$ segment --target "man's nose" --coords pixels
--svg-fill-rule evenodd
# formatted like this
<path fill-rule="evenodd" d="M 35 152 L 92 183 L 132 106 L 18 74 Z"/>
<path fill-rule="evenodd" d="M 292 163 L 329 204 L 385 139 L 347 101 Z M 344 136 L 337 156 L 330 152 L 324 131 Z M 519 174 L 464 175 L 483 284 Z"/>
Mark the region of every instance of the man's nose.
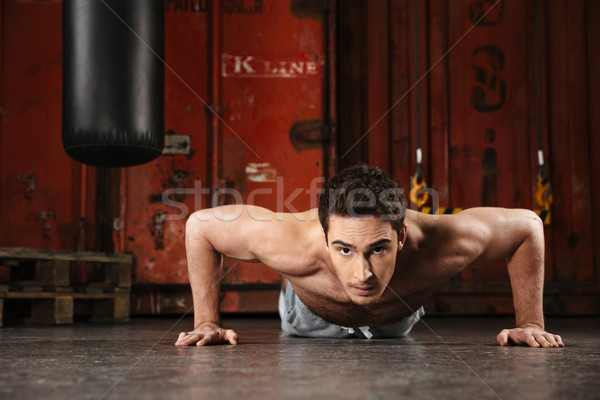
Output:
<path fill-rule="evenodd" d="M 368 261 L 365 257 L 359 256 L 355 259 L 354 272 L 354 278 L 361 282 L 365 282 L 373 276 L 370 265 Z"/>

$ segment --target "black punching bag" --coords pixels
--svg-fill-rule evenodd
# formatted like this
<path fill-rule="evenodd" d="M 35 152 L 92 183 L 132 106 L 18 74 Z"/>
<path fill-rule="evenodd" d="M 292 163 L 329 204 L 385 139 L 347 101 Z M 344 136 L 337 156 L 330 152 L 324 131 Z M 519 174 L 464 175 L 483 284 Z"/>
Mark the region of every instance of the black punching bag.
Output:
<path fill-rule="evenodd" d="M 63 0 L 63 120 L 62 131 L 63 145 L 67 154 L 77 161 L 95 166 L 114 167 L 137 165 L 151 161 L 161 154 L 164 146 L 164 33 L 164 0 Z"/>

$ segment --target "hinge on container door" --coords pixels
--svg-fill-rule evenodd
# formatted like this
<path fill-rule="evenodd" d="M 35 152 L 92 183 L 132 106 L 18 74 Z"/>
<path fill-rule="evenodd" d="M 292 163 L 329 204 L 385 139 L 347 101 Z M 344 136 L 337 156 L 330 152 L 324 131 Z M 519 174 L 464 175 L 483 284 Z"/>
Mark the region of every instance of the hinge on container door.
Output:
<path fill-rule="evenodd" d="M 322 149 L 329 141 L 329 127 L 320 120 L 308 120 L 304 121 L 299 121 L 293 124 L 290 130 L 290 140 L 295 150 L 300 151 L 312 149 Z"/>
<path fill-rule="evenodd" d="M 53 230 L 52 223 L 55 219 L 55 214 L 51 211 L 45 211 L 41 210 L 36 212 L 36 217 L 39 219 L 44 221 L 43 234 L 43 240 L 52 240 L 53 234 Z"/>
<path fill-rule="evenodd" d="M 299 18 L 307 18 L 316 19 L 321 18 L 324 13 L 329 11 L 329 0 L 291 0 L 290 5 L 290 9 L 293 15 Z"/>

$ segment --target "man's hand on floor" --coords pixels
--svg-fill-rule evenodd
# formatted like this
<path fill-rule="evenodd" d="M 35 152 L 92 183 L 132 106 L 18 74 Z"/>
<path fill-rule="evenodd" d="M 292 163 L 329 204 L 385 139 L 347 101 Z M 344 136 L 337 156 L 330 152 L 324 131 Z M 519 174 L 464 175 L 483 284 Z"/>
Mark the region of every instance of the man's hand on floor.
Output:
<path fill-rule="evenodd" d="M 185 346 L 194 345 L 199 346 L 219 344 L 229 343 L 236 346 L 238 339 L 238 334 L 234 331 L 230 329 L 224 329 L 217 324 L 210 322 L 206 322 L 196 327 L 192 332 L 181 332 L 175 346 Z"/>
<path fill-rule="evenodd" d="M 532 324 L 527 324 L 511 329 L 503 329 L 497 336 L 497 341 L 501 346 L 505 346 L 509 344 L 525 344 L 531 347 L 542 347 L 546 348 L 559 347 L 564 347 L 564 343 L 559 335 L 552 334 L 547 332 L 539 326 Z"/>

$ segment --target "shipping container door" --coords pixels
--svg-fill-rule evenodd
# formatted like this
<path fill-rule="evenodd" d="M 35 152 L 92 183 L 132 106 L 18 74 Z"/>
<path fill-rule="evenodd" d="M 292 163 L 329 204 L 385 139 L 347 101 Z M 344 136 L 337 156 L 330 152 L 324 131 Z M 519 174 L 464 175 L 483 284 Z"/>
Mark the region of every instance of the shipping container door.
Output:
<path fill-rule="evenodd" d="M 151 164 L 128 169 L 125 181 L 124 231 L 119 231 L 125 247 L 137 255 L 133 311 L 165 313 L 185 311 L 190 304 L 184 243 L 185 216 L 194 210 L 219 204 L 242 203 L 258 205 L 276 211 L 294 212 L 316 207 L 317 189 L 323 184 L 325 132 L 322 125 L 325 69 L 323 14 L 292 9 L 294 2 L 248 0 L 244 1 L 214 1 L 166 2 L 166 120 L 167 138 L 182 145 L 182 151 L 164 155 Z M 223 311 L 275 311 L 280 276 L 263 265 L 225 260 L 227 274 L 222 281 L 224 292 Z"/>

